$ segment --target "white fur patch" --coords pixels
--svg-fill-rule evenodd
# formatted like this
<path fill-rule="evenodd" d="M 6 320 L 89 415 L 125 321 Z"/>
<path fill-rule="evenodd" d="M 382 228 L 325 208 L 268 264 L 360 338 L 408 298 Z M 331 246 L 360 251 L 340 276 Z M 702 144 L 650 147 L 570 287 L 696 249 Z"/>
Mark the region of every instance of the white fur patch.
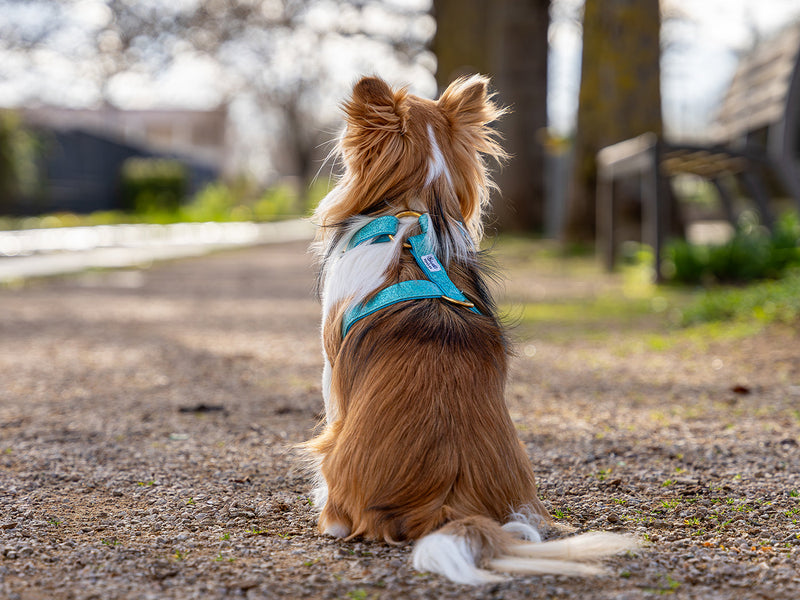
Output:
<path fill-rule="evenodd" d="M 542 520 L 541 516 L 528 506 L 523 506 L 511 512 L 509 516 L 509 521 L 502 528 L 507 531 L 524 540 L 531 542 L 538 543 L 542 541 L 542 537 L 539 530 Z"/>
<path fill-rule="evenodd" d="M 634 537 L 607 532 L 590 532 L 565 538 L 534 544 L 520 544 L 509 549 L 509 554 L 519 557 L 525 557 L 569 561 L 594 560 L 638 547 L 638 542 Z"/>
<path fill-rule="evenodd" d="M 515 521 L 511 521 L 502 526 L 502 529 L 522 539 L 530 542 L 539 543 L 542 541 L 541 535 L 535 527 L 525 522 Z"/>
<path fill-rule="evenodd" d="M 371 218 L 358 219 L 336 248 L 324 274 L 323 300 L 323 322 L 327 319 L 330 310 L 339 301 L 347 299 L 349 306 L 359 303 L 369 294 L 383 285 L 387 270 L 392 263 L 397 259 L 399 240 L 413 221 L 402 222 L 394 242 L 371 244 L 367 243 L 343 252 L 353 234 L 369 222 Z"/>
<path fill-rule="evenodd" d="M 315 510 L 321 512 L 327 502 L 329 491 L 327 483 L 321 473 L 317 472 L 317 482 L 312 494 L 312 498 Z"/>
<path fill-rule="evenodd" d="M 425 186 L 430 185 L 434 180 L 443 175 L 445 176 L 449 184 L 452 186 L 452 180 L 443 154 L 436 140 L 432 125 L 428 124 L 427 128 L 429 140 L 431 145 L 431 155 L 428 161 L 428 173 L 426 179 Z"/>
<path fill-rule="evenodd" d="M 478 568 L 475 563 L 475 558 L 466 540 L 462 537 L 439 533 L 433 533 L 418 540 L 415 545 L 412 556 L 412 564 L 415 569 L 422 572 L 431 572 L 439 574 L 457 583 L 472 585 L 494 582 L 503 581 L 503 577 Z"/>
<path fill-rule="evenodd" d="M 330 425 L 338 419 L 338 411 L 336 406 L 331 401 L 330 392 L 332 381 L 332 368 L 328 357 L 323 352 L 324 358 L 324 364 L 322 378 L 322 392 L 326 416 L 326 423 Z"/>
<path fill-rule="evenodd" d="M 347 537 L 350 533 L 350 528 L 343 524 L 334 522 L 327 525 L 324 531 L 324 534 L 337 538 L 343 538 Z"/>

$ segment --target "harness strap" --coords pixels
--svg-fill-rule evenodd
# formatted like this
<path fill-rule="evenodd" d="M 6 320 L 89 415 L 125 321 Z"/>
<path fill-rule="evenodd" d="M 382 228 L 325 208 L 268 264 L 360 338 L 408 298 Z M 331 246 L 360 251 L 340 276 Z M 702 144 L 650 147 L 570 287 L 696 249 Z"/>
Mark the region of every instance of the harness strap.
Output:
<path fill-rule="evenodd" d="M 395 216 L 388 215 L 374 219 L 355 233 L 348 244 L 347 250 L 354 248 L 364 242 L 370 240 L 383 242 L 388 240 L 397 233 L 399 221 Z"/>
<path fill-rule="evenodd" d="M 371 299 L 347 310 L 343 318 L 342 327 L 342 337 L 344 338 L 352 325 L 359 320 L 391 305 L 402 301 L 429 298 L 441 298 L 452 303 L 466 307 L 476 314 L 481 314 L 456 285 L 452 281 L 426 241 L 430 218 L 428 214 L 419 215 L 419 222 L 422 233 L 408 239 L 412 256 L 428 279 L 404 281 L 390 286 L 380 291 Z M 347 249 L 353 248 L 369 240 L 373 242 L 385 242 L 396 234 L 399 221 L 396 216 L 384 216 L 372 221 L 353 235 Z"/>
<path fill-rule="evenodd" d="M 410 237 L 408 241 L 411 245 L 411 253 L 429 280 L 436 284 L 441 290 L 444 296 L 463 303 L 471 304 L 463 293 L 452 281 L 431 248 L 428 247 L 426 236 L 430 225 L 430 218 L 428 214 L 424 214 L 419 217 L 419 221 L 422 233 L 416 236 Z M 478 312 L 476 308 L 473 312 Z"/>

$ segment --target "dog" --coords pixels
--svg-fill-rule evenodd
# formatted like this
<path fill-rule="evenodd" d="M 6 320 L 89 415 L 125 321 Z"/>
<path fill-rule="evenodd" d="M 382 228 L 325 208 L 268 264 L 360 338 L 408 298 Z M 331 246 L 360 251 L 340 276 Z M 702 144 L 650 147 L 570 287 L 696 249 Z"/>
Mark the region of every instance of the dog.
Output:
<path fill-rule="evenodd" d="M 312 217 L 319 226 L 314 248 L 319 257 L 322 310 L 324 429 L 304 446 L 313 463 L 318 482 L 314 494 L 320 532 L 339 538 L 363 538 L 394 543 L 416 540 L 412 555 L 415 570 L 439 573 L 457 583 L 478 584 L 502 580 L 505 572 L 584 575 L 601 571 L 592 561 L 636 546 L 631 537 L 595 532 L 542 543 L 540 532 L 554 523 L 538 496 L 533 469 L 503 400 L 510 346 L 491 297 L 478 245 L 493 184 L 486 163 L 507 158 L 491 125 L 505 113 L 488 91 L 489 79 L 478 75 L 455 80 L 435 102 L 395 89 L 376 76 L 360 79 L 343 105 L 346 127 L 334 151 L 345 167 L 336 185 L 320 204 Z"/>

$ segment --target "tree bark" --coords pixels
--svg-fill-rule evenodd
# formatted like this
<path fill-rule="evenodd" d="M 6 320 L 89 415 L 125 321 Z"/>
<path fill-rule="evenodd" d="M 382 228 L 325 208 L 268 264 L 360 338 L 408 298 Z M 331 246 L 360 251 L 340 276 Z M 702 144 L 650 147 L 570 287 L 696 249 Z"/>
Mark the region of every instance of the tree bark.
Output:
<path fill-rule="evenodd" d="M 589 242 L 594 239 L 596 226 L 596 154 L 601 148 L 646 132 L 663 133 L 660 94 L 660 17 L 658 0 L 586 0 L 584 10 L 582 67 L 573 174 L 568 196 L 566 240 L 570 242 Z M 624 216 L 629 219 L 637 219 L 635 211 Z"/>
<path fill-rule="evenodd" d="M 508 164 L 494 174 L 503 195 L 493 201 L 496 224 L 504 230 L 541 231 L 544 226 L 544 168 L 545 154 L 542 142 L 547 124 L 547 32 L 549 24 L 549 0 L 434 0 L 434 11 L 438 30 L 432 46 L 438 60 L 437 81 L 441 90 L 457 76 L 479 72 L 491 76 L 500 103 L 512 109 L 498 124 L 506 149 L 512 156 Z"/>

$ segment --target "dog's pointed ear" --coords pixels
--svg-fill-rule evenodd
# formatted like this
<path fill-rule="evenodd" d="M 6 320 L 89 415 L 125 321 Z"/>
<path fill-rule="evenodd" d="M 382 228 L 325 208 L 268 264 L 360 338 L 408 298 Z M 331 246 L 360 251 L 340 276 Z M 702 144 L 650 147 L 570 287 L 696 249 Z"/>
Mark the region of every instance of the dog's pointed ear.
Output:
<path fill-rule="evenodd" d="M 352 98 L 354 103 L 361 104 L 370 104 L 376 106 L 388 106 L 393 104 L 393 95 L 391 87 L 382 79 L 377 77 L 362 77 L 356 84 L 353 89 Z"/>
<path fill-rule="evenodd" d="M 400 113 L 399 108 L 400 102 L 405 95 L 405 89 L 395 93 L 390 86 L 383 80 L 377 77 L 364 77 L 354 85 L 351 99 L 344 106 L 344 110 L 347 117 L 348 124 L 356 127 L 403 132 L 403 117 Z"/>
<path fill-rule="evenodd" d="M 484 125 L 498 118 L 503 113 L 492 101 L 488 91 L 489 79 L 481 75 L 460 78 L 451 83 L 441 95 L 438 102 L 439 106 L 448 117 L 453 125 Z"/>

